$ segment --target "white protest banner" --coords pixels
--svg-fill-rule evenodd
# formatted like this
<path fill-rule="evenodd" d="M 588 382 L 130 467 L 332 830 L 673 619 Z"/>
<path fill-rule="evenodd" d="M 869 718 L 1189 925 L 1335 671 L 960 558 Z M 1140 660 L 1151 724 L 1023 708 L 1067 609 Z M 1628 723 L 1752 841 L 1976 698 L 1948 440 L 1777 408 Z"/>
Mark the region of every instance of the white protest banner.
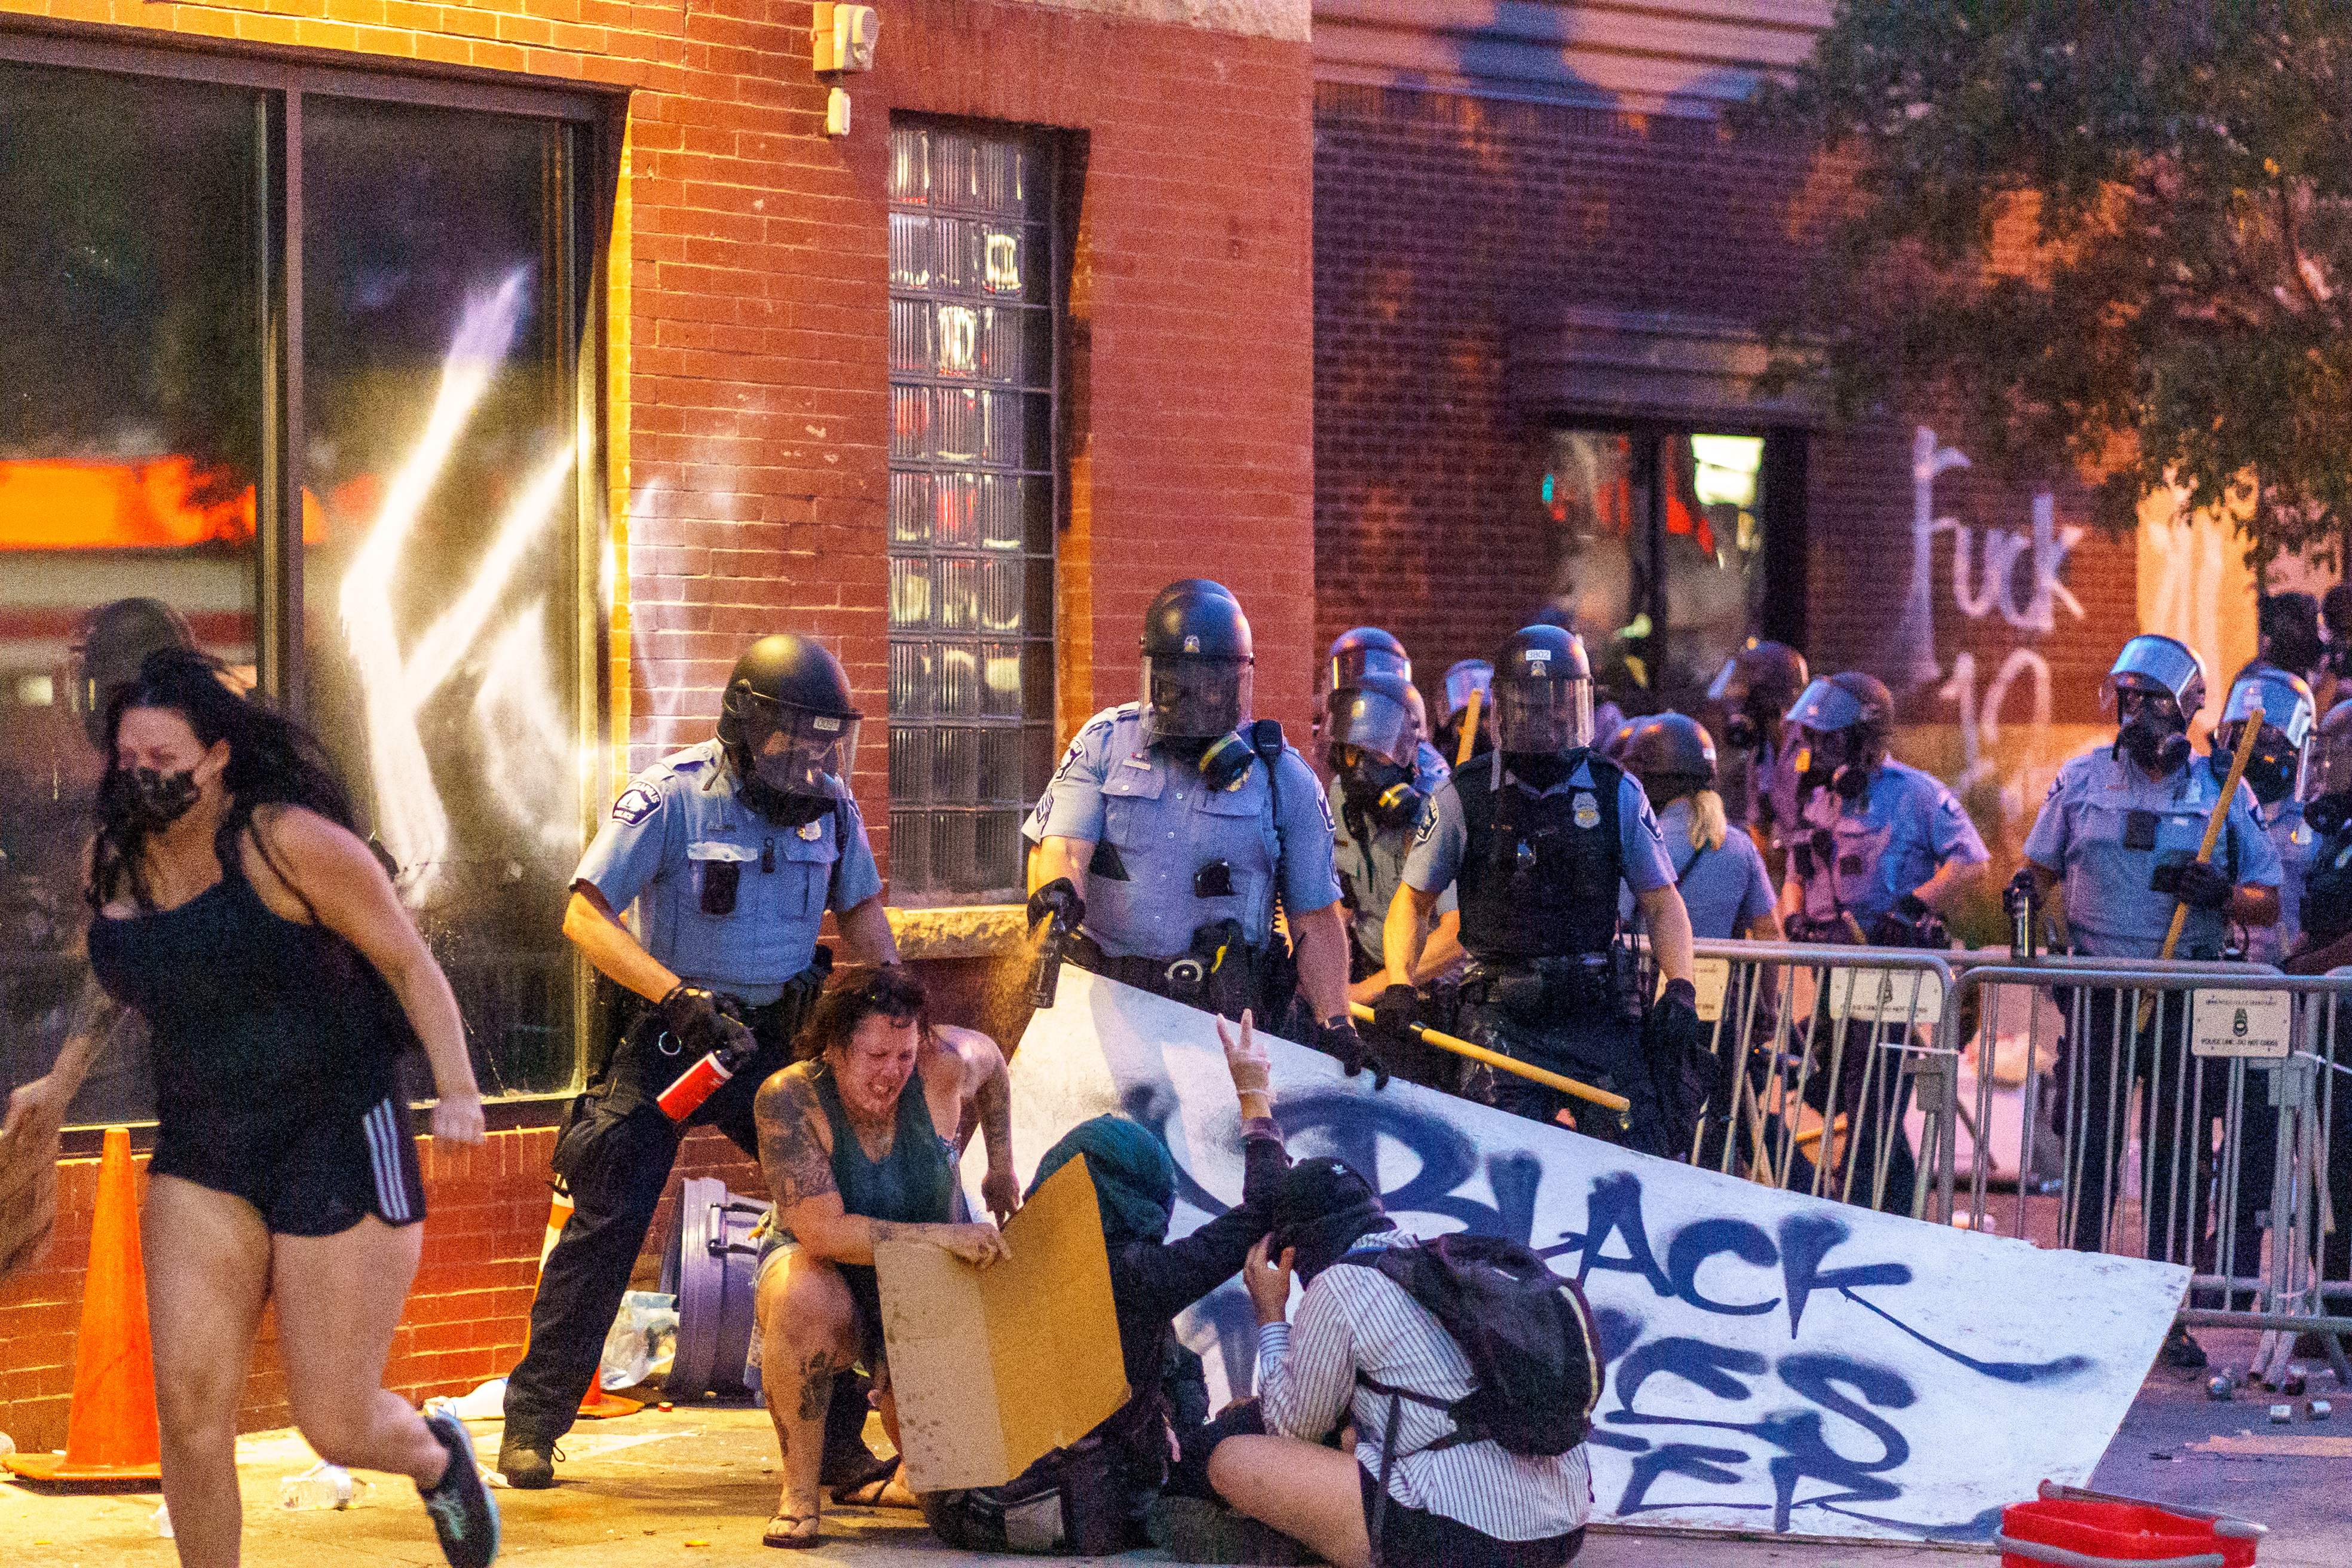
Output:
<path fill-rule="evenodd" d="M 1960 1541 L 1989 1539 L 2004 1504 L 2032 1499 L 2041 1479 L 2084 1485 L 2137 1391 L 2188 1286 L 2185 1268 L 2032 1246 L 1821 1201 L 1650 1158 L 1399 1081 L 1379 1095 L 1316 1052 L 1270 1040 L 1279 1117 L 1294 1154 L 1337 1154 L 1373 1177 L 1400 1226 L 1421 1235 L 1464 1228 L 1520 1239 L 1581 1279 L 1601 1326 L 1610 1373 L 1591 1442 L 1597 1518 L 1636 1524 L 1843 1537 Z M 1056 1006 L 1034 1016 L 1012 1064 L 1016 1163 L 1026 1173 L 1059 1134 L 1088 1116 L 1119 1110 L 1160 1131 L 1179 1163 L 1178 1235 L 1240 1200 L 1238 1111 L 1210 1016 L 1071 967 L 1063 971 Z M 1255 1321 L 1238 1285 L 1228 1285 L 1179 1321 L 1186 1341 L 1208 1360 L 1213 1400 L 1250 1382 Z"/>

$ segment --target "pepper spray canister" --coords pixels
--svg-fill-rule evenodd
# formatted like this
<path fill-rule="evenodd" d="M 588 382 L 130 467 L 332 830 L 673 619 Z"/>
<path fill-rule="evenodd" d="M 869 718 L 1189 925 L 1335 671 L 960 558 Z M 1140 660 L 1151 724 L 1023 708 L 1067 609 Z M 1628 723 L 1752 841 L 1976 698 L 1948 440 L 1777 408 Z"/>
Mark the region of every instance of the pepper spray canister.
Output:
<path fill-rule="evenodd" d="M 732 1078 L 737 1070 L 755 1053 L 756 1044 L 747 1028 L 730 1019 L 726 1021 L 733 1026 L 729 1041 L 704 1055 L 660 1093 L 656 1102 L 673 1123 L 683 1125 L 708 1099 Z"/>

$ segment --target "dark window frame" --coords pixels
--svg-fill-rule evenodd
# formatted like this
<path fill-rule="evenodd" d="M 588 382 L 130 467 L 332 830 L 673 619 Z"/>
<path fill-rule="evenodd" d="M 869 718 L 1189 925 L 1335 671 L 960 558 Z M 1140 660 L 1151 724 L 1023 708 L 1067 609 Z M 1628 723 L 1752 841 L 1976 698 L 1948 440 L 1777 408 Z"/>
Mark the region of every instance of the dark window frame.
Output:
<path fill-rule="evenodd" d="M 1031 223 L 1045 235 L 1045 299 L 1035 306 L 1049 315 L 1047 374 L 1011 390 L 1024 397 L 1042 395 L 1048 400 L 1045 467 L 1015 470 L 1018 476 L 1044 480 L 1052 549 L 1045 562 L 1053 575 L 1045 595 L 1054 616 L 1050 635 L 1041 639 L 1025 629 L 1017 637 L 1024 647 L 1024 710 L 1019 720 L 993 726 L 1013 729 L 1024 739 L 1033 729 L 1045 732 L 1044 767 L 1050 772 L 1058 731 L 1066 599 L 1059 549 L 1070 524 L 1067 464 L 1074 407 L 1070 310 L 1071 262 L 1076 231 L 1075 197 L 1085 158 L 1083 141 L 1054 128 L 1018 121 L 905 110 L 891 113 L 888 127 L 935 129 L 1024 143 L 1038 154 L 1046 184 Z M 940 810 L 935 801 L 900 803 L 893 796 L 891 905 L 909 909 L 976 908 L 1022 897 L 1022 867 L 1005 887 L 968 894 L 932 885 L 912 889 L 898 875 L 895 818 L 903 812 Z M 1044 713 L 1027 712 L 1027 649 L 1047 650 Z M 937 376 L 892 369 L 886 372 L 890 387 L 960 385 Z M 1044 786 L 1043 776 L 1024 781 L 1024 807 Z M 929 298 L 929 291 L 902 291 L 891 285 L 889 298 Z M 885 557 L 891 555 L 889 523 L 886 521 Z M 894 719 L 885 710 L 886 744 Z M 1022 766 L 1029 765 L 1026 746 L 1022 746 Z M 889 473 L 900 471 L 886 458 Z"/>
<path fill-rule="evenodd" d="M 614 537 L 607 489 L 610 247 L 627 98 L 625 90 L 523 79 L 503 73 L 351 57 L 299 48 L 179 38 L 162 43 L 127 40 L 117 28 L 0 16 L 0 61 L 131 79 L 168 79 L 247 89 L 257 95 L 264 161 L 260 323 L 263 428 L 256 500 L 256 644 L 257 689 L 299 717 L 306 701 L 301 658 L 302 551 L 294 532 L 300 517 L 306 436 L 302 379 L 302 112 L 306 97 L 357 100 L 562 121 L 578 128 L 572 216 L 583 255 L 577 276 L 578 338 L 572 368 L 573 414 L 577 428 L 575 563 L 577 661 L 572 673 L 583 742 L 596 749 L 599 784 L 610 784 L 611 631 L 599 590 Z M 566 1091 L 504 1097 L 488 1107 L 492 1127 L 551 1125 L 572 1096 Z M 574 1087 L 597 1024 L 593 974 L 574 957 Z M 68 1128 L 64 1150 L 76 1157 L 98 1153 L 99 1127 Z M 583 804 L 583 834 L 593 834 L 610 790 L 592 787 Z M 152 1137 L 151 1121 L 135 1124 L 142 1145 Z"/>
<path fill-rule="evenodd" d="M 1547 472 L 1552 438 L 1571 432 L 1629 436 L 1636 444 L 1639 477 L 1647 486 L 1644 570 L 1652 601 L 1635 607 L 1649 614 L 1656 635 L 1670 641 L 1674 628 L 1664 593 L 1665 538 L 1665 441 L 1670 437 L 1698 435 L 1753 437 L 1762 440 L 1758 521 L 1764 532 L 1762 602 L 1752 634 L 1802 648 L 1805 640 L 1807 549 L 1806 534 L 1809 432 L 1801 427 L 1733 417 L 1720 419 L 1675 418 L 1579 412 L 1556 416 L 1542 423 L 1536 473 Z"/>

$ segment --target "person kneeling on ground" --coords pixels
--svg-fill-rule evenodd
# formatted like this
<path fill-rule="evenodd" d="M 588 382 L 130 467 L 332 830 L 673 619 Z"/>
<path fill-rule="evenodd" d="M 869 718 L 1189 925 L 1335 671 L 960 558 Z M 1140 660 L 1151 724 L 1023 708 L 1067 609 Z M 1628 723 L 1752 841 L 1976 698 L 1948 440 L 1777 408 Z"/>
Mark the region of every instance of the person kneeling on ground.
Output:
<path fill-rule="evenodd" d="M 1463 1568 L 1557 1568 L 1577 1554 L 1592 1499 L 1586 1449 L 1581 1440 L 1551 1456 L 1526 1455 L 1461 1429 L 1450 1408 L 1481 1387 L 1469 1357 L 1438 1319 L 1395 1281 L 1380 1253 L 1423 1245 L 1395 1230 L 1367 1181 L 1337 1159 L 1302 1161 L 1276 1194 L 1274 1234 L 1254 1249 L 1243 1274 L 1261 1322 L 1257 1370 L 1263 1435 L 1227 1436 L 1210 1452 L 1207 1476 L 1220 1496 L 1240 1512 L 1291 1536 L 1339 1568 L 1370 1568 L 1376 1531 L 1380 1563 Z M 1586 1361 L 1582 1412 L 1556 1411 L 1580 1434 L 1599 1381 Z M 1285 1320 L 1294 1268 L 1307 1282 L 1295 1327 Z M 1353 1454 L 1322 1446 L 1344 1420 L 1354 1427 Z M 1571 1293 L 1564 1284 L 1547 1280 L 1536 1291 Z"/>
<path fill-rule="evenodd" d="M 806 1547 L 819 1540 L 822 1506 L 819 1477 L 825 1415 L 835 1374 L 862 1363 L 874 1379 L 875 1399 L 894 1444 L 899 1437 L 884 1354 L 874 1248 L 887 1241 L 922 1240 L 982 1267 L 1007 1255 L 1001 1233 L 990 1223 L 955 1223 L 957 1179 L 952 1148 L 938 1129 L 956 1129 L 1003 1079 L 1002 1056 L 975 1048 L 983 1037 L 955 1030 L 950 1049 L 933 1044 L 921 985 L 899 968 L 886 967 L 834 985 L 819 1002 L 797 1049 L 803 1059 L 770 1077 L 754 1106 L 762 1168 L 775 1199 L 775 1223 L 759 1267 L 755 1297 L 765 1395 L 783 1450 L 782 1499 L 762 1539 L 772 1547 Z M 914 1497 L 894 1479 L 868 1500 L 914 1505 Z M 992 1174 L 983 1197 L 1001 1212 L 1014 1206 Z"/>
<path fill-rule="evenodd" d="M 1269 1226 L 1272 1194 L 1287 1165 L 1278 1129 L 1272 1121 L 1269 1059 L 1245 1009 L 1235 1034 L 1222 1017 L 1216 1023 L 1240 1105 L 1244 1140 L 1244 1202 L 1177 1241 L 1165 1240 L 1174 1202 L 1175 1165 L 1158 1132 L 1123 1116 L 1098 1115 L 1066 1133 L 1041 1160 L 1028 1194 L 1072 1160 L 1083 1156 L 1097 1194 L 1125 1371 L 1132 1394 L 1127 1404 L 1077 1443 L 1048 1455 L 1004 1487 L 926 1494 L 922 1506 L 934 1531 L 950 1545 L 969 1549 L 1108 1553 L 1142 1543 L 1141 1512 L 1168 1471 L 1172 1425 L 1161 1373 L 1174 1337 L 1172 1318 L 1233 1278 Z"/>

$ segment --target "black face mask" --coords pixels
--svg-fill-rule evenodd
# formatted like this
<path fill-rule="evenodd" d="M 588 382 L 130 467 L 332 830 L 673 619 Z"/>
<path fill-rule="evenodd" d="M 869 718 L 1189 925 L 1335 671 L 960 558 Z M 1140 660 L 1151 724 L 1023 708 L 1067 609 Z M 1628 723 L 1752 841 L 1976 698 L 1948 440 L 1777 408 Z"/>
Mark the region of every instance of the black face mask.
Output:
<path fill-rule="evenodd" d="M 2258 742 L 2256 752 L 2250 758 L 2242 776 L 2262 805 L 2268 806 L 2284 800 L 2294 786 L 2295 752 Z M 2209 763 L 2218 782 L 2225 777 L 2231 758 L 2218 749 L 2209 756 Z"/>
<path fill-rule="evenodd" d="M 740 773 L 738 793 L 744 805 L 777 827 L 797 828 L 822 818 L 835 806 L 831 796 L 780 790 L 759 777 L 756 773 Z"/>
<path fill-rule="evenodd" d="M 2306 822 L 2321 837 L 2332 837 L 2352 822 L 2352 793 L 2331 793 L 2317 797 L 2305 804 L 2304 814 Z"/>
<path fill-rule="evenodd" d="M 166 773 L 152 768 L 140 768 L 113 773 L 104 807 L 107 817 L 125 827 L 150 833 L 164 829 L 191 810 L 201 794 L 191 768 Z"/>
<path fill-rule="evenodd" d="M 1727 745 L 1732 750 L 1751 751 L 1760 749 L 1762 737 L 1756 723 L 1745 711 L 1733 714 L 1727 723 L 1725 736 Z"/>
<path fill-rule="evenodd" d="M 1513 775 L 1540 791 L 1551 789 L 1562 782 L 1569 774 L 1569 757 L 1556 752 L 1532 753 L 1506 752 L 1505 765 Z"/>
<path fill-rule="evenodd" d="M 2116 745 L 2144 770 L 2157 776 L 2167 775 L 2188 764 L 2192 751 L 2184 728 L 2178 721 L 2160 718 L 2144 710 L 2119 730 Z"/>

